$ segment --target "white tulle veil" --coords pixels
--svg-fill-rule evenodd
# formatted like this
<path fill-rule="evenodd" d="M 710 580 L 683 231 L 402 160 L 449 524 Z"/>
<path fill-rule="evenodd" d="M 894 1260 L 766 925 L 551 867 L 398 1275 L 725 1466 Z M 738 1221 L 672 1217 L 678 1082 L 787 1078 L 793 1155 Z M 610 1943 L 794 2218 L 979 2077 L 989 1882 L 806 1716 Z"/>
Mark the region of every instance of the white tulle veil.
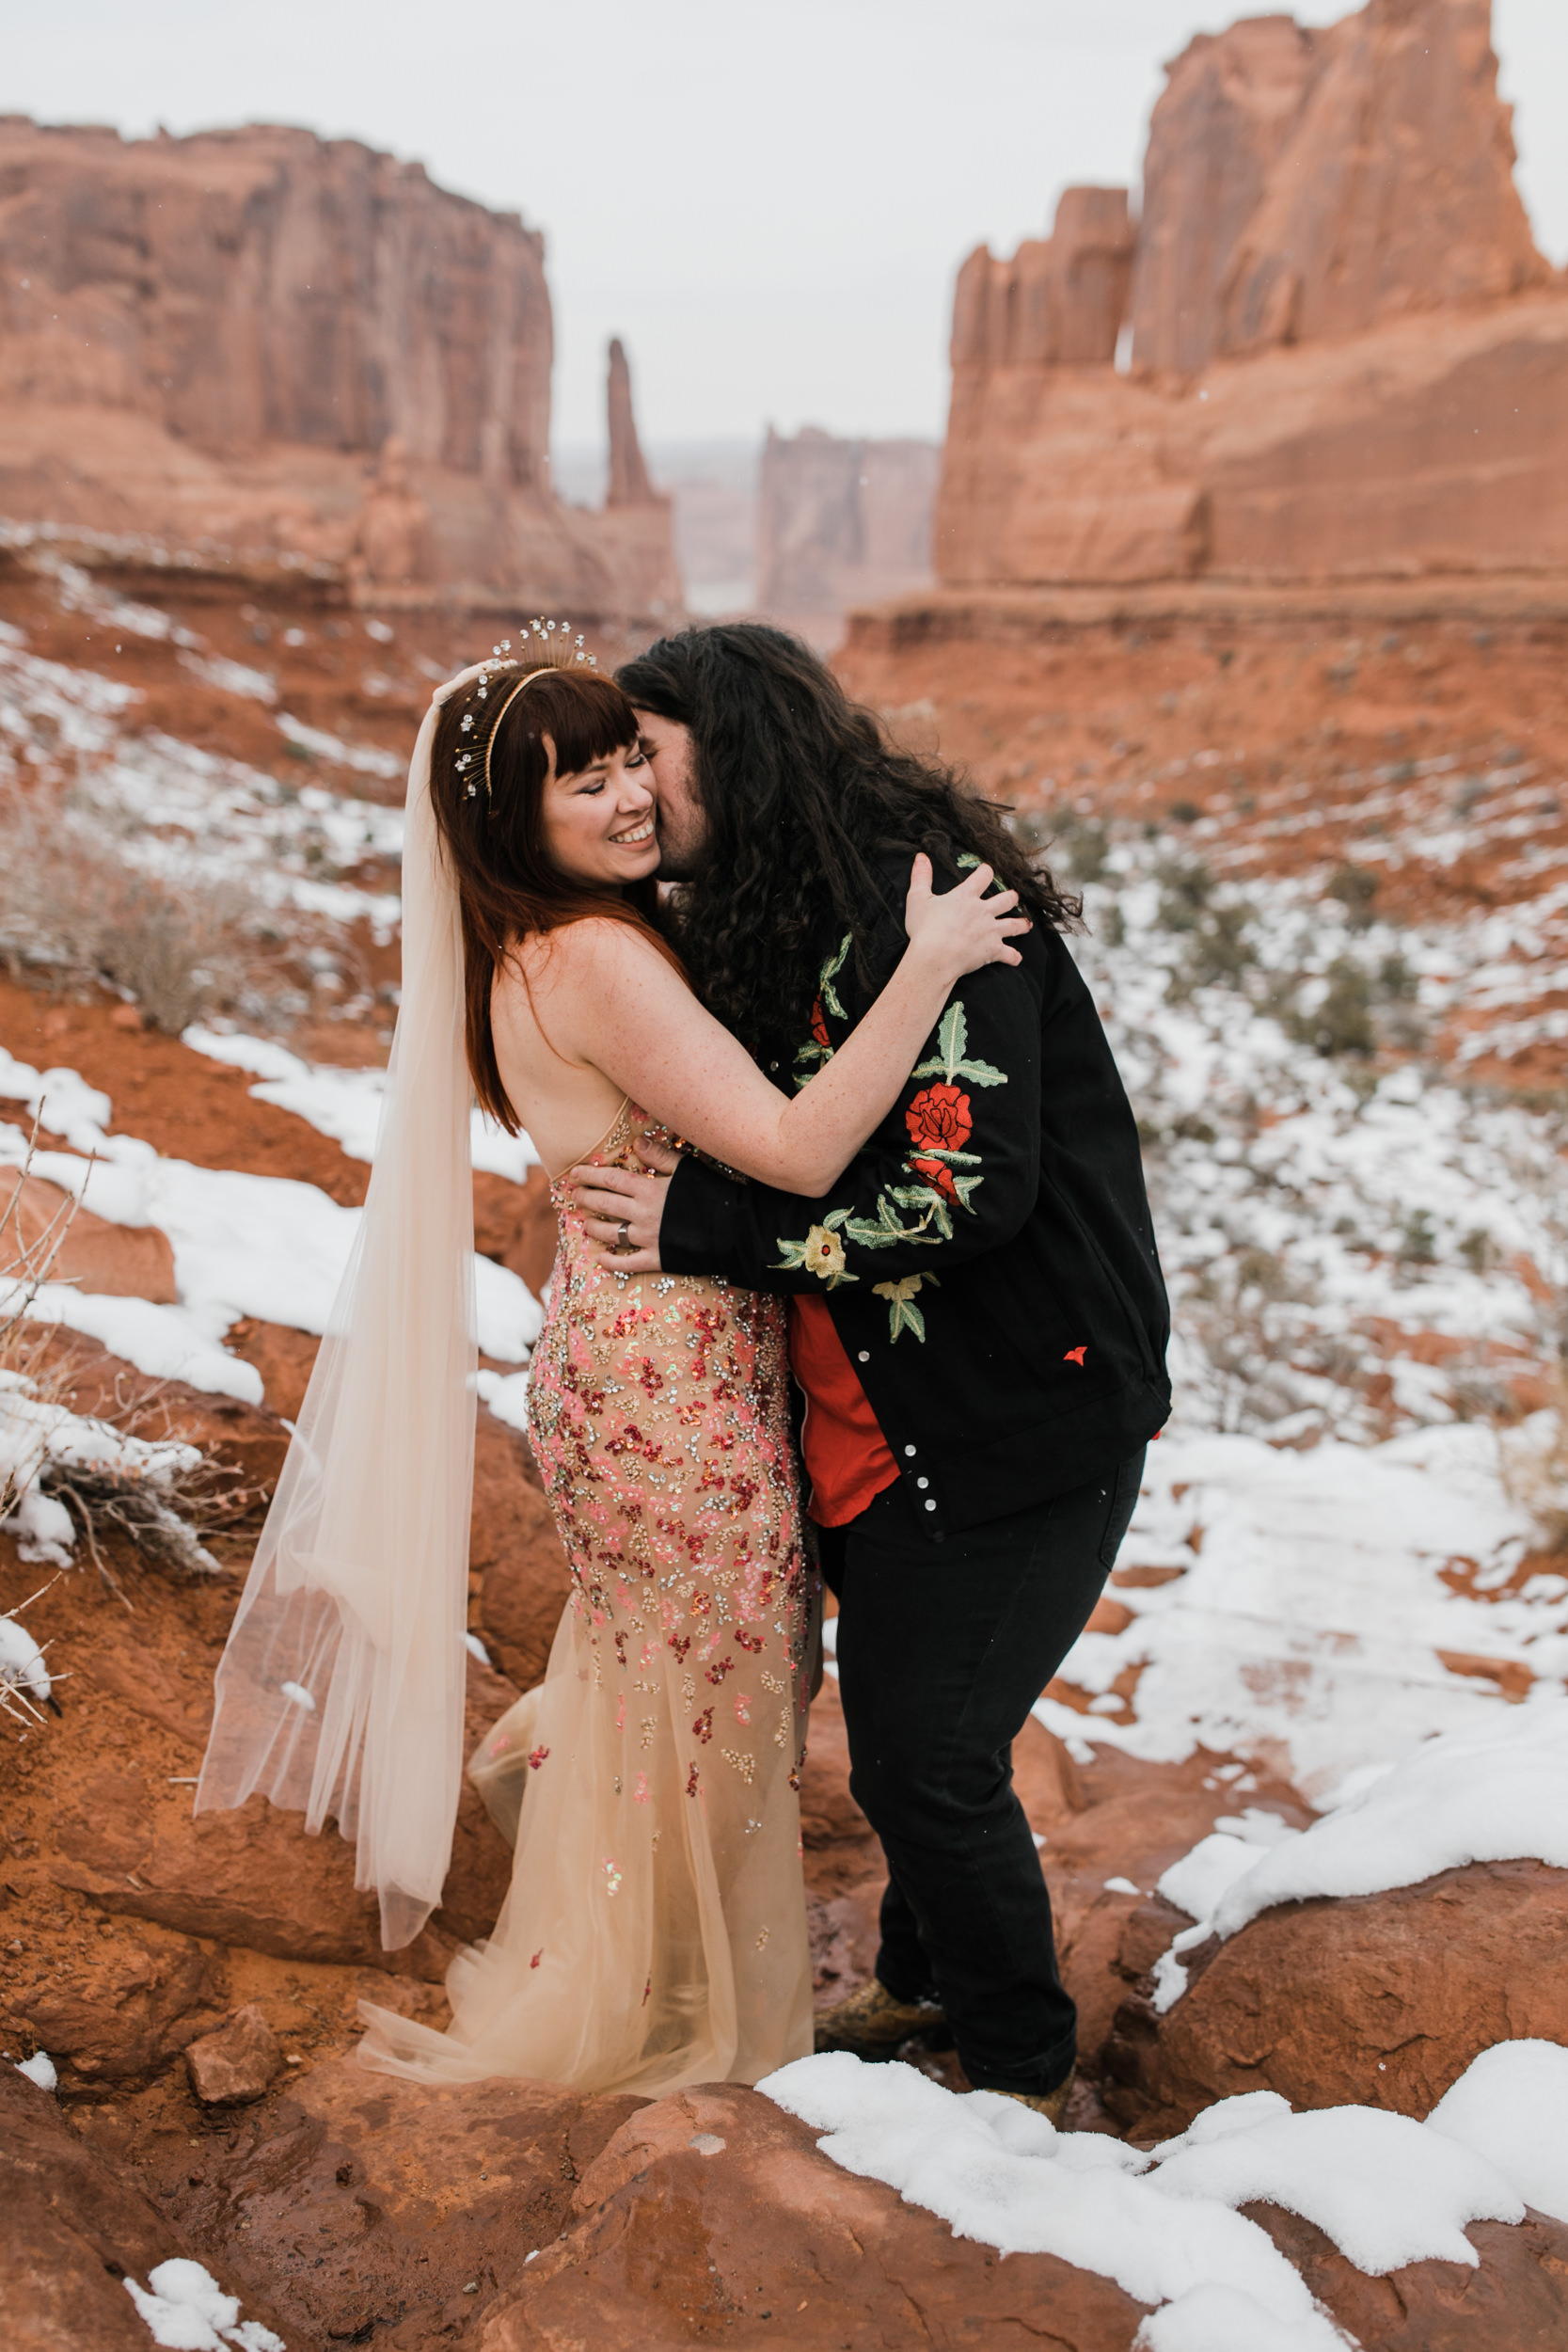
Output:
<path fill-rule="evenodd" d="M 197 1795 L 197 1812 L 240 1805 L 257 1789 L 319 1832 L 331 1818 L 356 1845 L 356 1885 L 377 1892 L 385 1947 L 409 1943 L 441 1899 L 462 1773 L 467 1560 L 475 1421 L 470 1092 L 464 1041 L 464 962 L 456 887 L 440 852 L 430 792 L 431 752 L 441 704 L 476 674 L 440 688 L 420 728 L 410 767 L 403 873 L 403 993 L 366 1208 L 217 1676 L 215 1716 Z"/>

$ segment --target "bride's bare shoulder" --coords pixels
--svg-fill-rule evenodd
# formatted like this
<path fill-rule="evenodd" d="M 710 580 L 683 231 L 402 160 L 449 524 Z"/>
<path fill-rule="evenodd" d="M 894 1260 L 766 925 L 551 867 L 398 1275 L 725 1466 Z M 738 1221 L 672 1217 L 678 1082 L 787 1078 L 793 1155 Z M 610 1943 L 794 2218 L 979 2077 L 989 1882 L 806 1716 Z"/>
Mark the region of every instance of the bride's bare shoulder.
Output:
<path fill-rule="evenodd" d="M 528 934 L 517 942 L 498 986 L 525 984 L 529 990 L 571 993 L 585 987 L 600 990 L 618 977 L 653 966 L 667 968 L 657 947 L 633 925 L 610 916 L 590 915 L 558 927 L 547 932 Z"/>

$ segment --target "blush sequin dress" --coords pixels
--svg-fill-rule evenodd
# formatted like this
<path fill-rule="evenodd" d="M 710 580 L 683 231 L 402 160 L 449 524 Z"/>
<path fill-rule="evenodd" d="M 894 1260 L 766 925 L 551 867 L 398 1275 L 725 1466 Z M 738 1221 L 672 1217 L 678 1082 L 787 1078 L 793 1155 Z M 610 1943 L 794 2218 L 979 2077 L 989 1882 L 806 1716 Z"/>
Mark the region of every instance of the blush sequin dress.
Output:
<path fill-rule="evenodd" d="M 804 1914 L 798 1792 L 804 1737 L 808 1585 L 788 1436 L 786 1329 L 783 1301 L 701 1278 L 616 1274 L 594 1256 L 561 1182 L 552 1186 L 562 1239 L 529 1381 L 529 1433 L 574 1579 L 544 1680 L 494 1726 L 468 1767 L 492 1813 L 516 1843 L 511 1889 L 491 1939 L 456 1958 L 447 1979 L 454 2023 L 445 2035 L 376 2009 L 360 2055 L 372 2066 L 437 2082 L 505 2074 L 653 2095 L 707 2080 L 752 2081 L 812 2048 L 812 1980 Z M 635 1134 L 663 1135 L 628 1103 L 589 1161 L 636 1168 Z"/>

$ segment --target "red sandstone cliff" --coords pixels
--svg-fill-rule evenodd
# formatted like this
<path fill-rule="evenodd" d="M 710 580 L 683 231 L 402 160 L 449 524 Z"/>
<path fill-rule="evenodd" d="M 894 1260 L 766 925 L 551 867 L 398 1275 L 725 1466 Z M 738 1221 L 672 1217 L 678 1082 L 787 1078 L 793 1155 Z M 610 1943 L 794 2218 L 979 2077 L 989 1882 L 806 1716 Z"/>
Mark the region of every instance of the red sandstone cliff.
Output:
<path fill-rule="evenodd" d="M 929 583 L 932 510 L 941 454 L 933 444 L 914 439 L 863 440 L 839 438 L 810 426 L 790 438 L 769 431 L 763 453 L 757 494 L 757 610 L 825 646 L 835 642 L 843 613 L 853 604 L 901 593 Z"/>
<path fill-rule="evenodd" d="M 935 538 L 938 576 L 946 583 L 1152 580 L 1211 574 L 1276 578 L 1568 568 L 1568 299 L 1534 246 L 1513 183 L 1509 110 L 1497 100 L 1487 0 L 1373 0 L 1357 14 L 1318 34 L 1274 15 L 1197 39 L 1174 64 L 1151 122 L 1140 229 L 1117 245 L 1117 191 L 1068 190 L 1053 238 L 1000 264 L 983 251 L 963 265 L 955 306 L 953 397 Z M 1132 323 L 1132 373 L 1111 365 L 1119 327 Z"/>
<path fill-rule="evenodd" d="M 108 130 L 43 127 L 15 117 L 0 119 L 0 511 L 11 516 L 224 546 L 237 553 L 346 561 L 362 591 L 438 587 L 567 603 L 586 613 L 631 608 L 612 542 L 600 548 L 595 518 L 568 514 L 548 486 L 552 323 L 540 234 L 432 184 L 421 166 L 293 129 L 266 127 L 128 142 Z"/>
<path fill-rule="evenodd" d="M 1132 306 L 1134 366 L 1194 373 L 1215 357 L 1354 334 L 1410 312 L 1510 295 L 1549 279 L 1512 178 L 1514 156 L 1508 108 L 1497 102 L 1488 0 L 1373 0 L 1364 10 L 1321 32 L 1305 31 L 1284 15 L 1243 21 L 1217 39 L 1200 35 L 1174 64 L 1150 125 Z"/>

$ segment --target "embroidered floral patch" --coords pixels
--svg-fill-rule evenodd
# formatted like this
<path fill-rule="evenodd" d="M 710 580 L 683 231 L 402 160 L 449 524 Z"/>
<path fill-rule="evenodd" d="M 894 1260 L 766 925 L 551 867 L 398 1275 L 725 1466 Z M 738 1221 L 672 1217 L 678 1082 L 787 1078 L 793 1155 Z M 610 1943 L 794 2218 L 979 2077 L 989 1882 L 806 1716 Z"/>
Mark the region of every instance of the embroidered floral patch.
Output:
<path fill-rule="evenodd" d="M 897 1280 L 874 1285 L 874 1294 L 888 1300 L 890 1311 L 890 1342 L 895 1342 L 905 1328 L 912 1331 L 917 1340 L 924 1343 L 927 1337 L 923 1312 L 913 1302 L 924 1286 L 941 1287 L 936 1275 L 923 1273 L 905 1277 Z"/>

